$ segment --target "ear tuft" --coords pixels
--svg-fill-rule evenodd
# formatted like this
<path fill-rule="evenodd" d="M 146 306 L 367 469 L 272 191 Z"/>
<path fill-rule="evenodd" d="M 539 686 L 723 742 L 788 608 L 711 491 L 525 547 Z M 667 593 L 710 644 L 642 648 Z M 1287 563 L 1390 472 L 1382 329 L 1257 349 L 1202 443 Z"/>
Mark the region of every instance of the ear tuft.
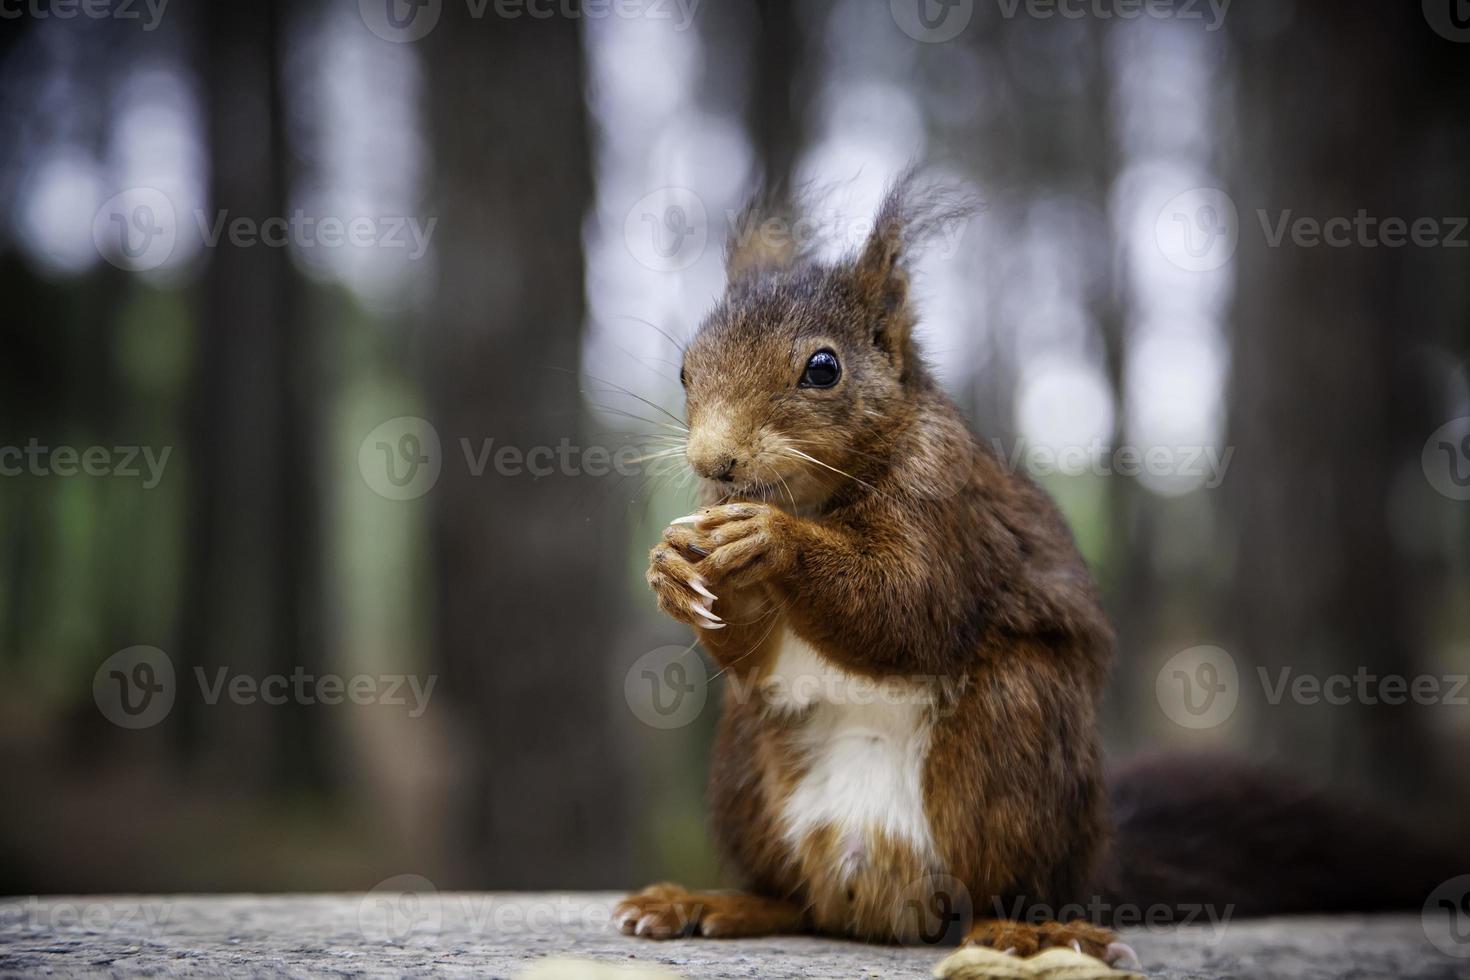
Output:
<path fill-rule="evenodd" d="M 956 237 L 978 206 L 974 197 L 956 188 L 924 177 L 918 166 L 910 166 L 893 182 L 878 209 L 872 231 L 854 261 L 854 277 L 858 292 L 882 317 L 874 340 L 891 354 L 900 357 L 907 343 L 911 317 L 905 315 L 911 262 L 923 245 L 937 237 Z"/>
<path fill-rule="evenodd" d="M 733 282 L 743 277 L 790 267 L 807 258 L 820 244 L 815 225 L 808 220 L 816 194 L 808 187 L 793 191 L 777 187 L 755 193 L 741 210 L 729 229 L 725 249 L 725 262 L 728 281 Z"/>
<path fill-rule="evenodd" d="M 925 178 L 918 166 L 910 166 L 891 185 L 876 214 L 873 228 L 856 261 L 856 271 L 859 281 L 874 298 L 880 298 L 887 289 L 891 278 L 906 281 L 908 263 L 925 244 L 937 237 L 950 235 L 961 228 L 979 206 L 972 196 L 956 188 Z"/>

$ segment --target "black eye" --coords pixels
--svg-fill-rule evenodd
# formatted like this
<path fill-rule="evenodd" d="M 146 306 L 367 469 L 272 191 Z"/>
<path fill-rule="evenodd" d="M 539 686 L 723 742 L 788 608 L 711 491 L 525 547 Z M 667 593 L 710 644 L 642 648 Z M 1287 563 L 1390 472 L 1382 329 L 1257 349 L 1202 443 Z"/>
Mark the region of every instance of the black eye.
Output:
<path fill-rule="evenodd" d="M 840 366 L 836 355 L 830 350 L 824 349 L 814 353 L 808 361 L 799 385 L 800 387 L 821 388 L 829 388 L 836 384 L 840 376 Z"/>
<path fill-rule="evenodd" d="M 681 367 L 679 378 L 681 386 L 687 387 L 687 373 L 685 369 Z"/>

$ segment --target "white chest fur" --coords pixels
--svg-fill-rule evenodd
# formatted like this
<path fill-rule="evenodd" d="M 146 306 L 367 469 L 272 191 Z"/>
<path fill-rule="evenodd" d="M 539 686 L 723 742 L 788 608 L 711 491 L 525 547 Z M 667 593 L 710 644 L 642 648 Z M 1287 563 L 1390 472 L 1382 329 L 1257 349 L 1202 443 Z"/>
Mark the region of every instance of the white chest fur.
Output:
<path fill-rule="evenodd" d="M 795 849 L 812 831 L 830 825 L 842 840 L 853 842 L 849 859 L 860 859 L 864 842 L 875 830 L 912 847 L 921 861 L 933 858 L 934 844 L 924 808 L 922 780 L 931 727 L 928 691 L 915 682 L 894 680 L 881 683 L 840 670 L 800 639 L 787 632 L 766 682 L 767 702 L 776 712 L 804 713 L 793 744 L 804 760 L 804 770 L 780 811 L 787 843 Z"/>

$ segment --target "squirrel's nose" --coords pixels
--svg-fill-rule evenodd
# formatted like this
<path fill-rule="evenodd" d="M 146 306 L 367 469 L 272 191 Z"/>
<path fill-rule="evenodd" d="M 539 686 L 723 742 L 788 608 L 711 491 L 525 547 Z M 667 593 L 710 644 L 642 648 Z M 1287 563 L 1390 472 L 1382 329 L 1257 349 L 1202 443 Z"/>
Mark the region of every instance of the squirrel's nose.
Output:
<path fill-rule="evenodd" d="M 735 481 L 741 458 L 740 449 L 743 441 L 732 431 L 727 420 L 717 417 L 707 422 L 696 424 L 691 432 L 685 448 L 685 455 L 691 469 L 701 477 L 728 483 Z"/>
<path fill-rule="evenodd" d="M 706 478 L 719 480 L 723 482 L 733 482 L 733 475 L 739 461 L 735 458 L 718 458 L 714 460 L 705 461 L 701 460 L 695 467 L 697 472 Z"/>
<path fill-rule="evenodd" d="M 723 454 L 718 451 L 701 451 L 701 447 L 689 447 L 688 459 L 690 469 L 705 479 L 718 480 L 728 483 L 735 479 L 735 467 L 739 465 L 739 460 L 727 450 Z"/>

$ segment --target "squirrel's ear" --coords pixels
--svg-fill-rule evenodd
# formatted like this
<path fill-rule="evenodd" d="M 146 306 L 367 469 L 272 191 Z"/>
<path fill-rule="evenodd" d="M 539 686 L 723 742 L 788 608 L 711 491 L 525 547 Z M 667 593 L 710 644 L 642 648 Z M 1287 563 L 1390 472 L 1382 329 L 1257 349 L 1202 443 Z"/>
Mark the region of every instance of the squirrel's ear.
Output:
<path fill-rule="evenodd" d="M 901 185 L 891 190 L 880 207 L 873 228 L 856 261 L 855 278 L 860 295 L 886 315 L 901 308 L 907 300 L 908 276 L 905 262 L 908 242 L 907 227 Z"/>
<path fill-rule="evenodd" d="M 956 228 L 968 218 L 976 206 L 972 199 L 954 189 L 922 181 L 918 168 L 910 167 L 893 183 L 878 210 L 872 231 L 855 261 L 854 270 L 855 283 L 859 294 L 877 314 L 874 341 L 892 356 L 901 360 L 912 324 L 912 317 L 907 310 L 909 290 L 909 264 L 913 254 L 925 241 Z"/>
<path fill-rule="evenodd" d="M 898 363 L 902 361 L 911 326 L 911 318 L 906 313 L 909 279 L 906 261 L 909 243 L 908 193 L 913 180 L 910 172 L 892 186 L 878 209 L 873 228 L 854 264 L 854 279 L 857 290 L 865 303 L 875 313 L 874 342 Z"/>
<path fill-rule="evenodd" d="M 741 210 L 730 228 L 725 247 L 725 263 L 728 281 L 733 282 L 743 276 L 790 266 L 799 258 L 803 246 L 797 231 L 800 227 L 800 210 L 795 203 L 776 192 L 767 192 L 754 194 Z"/>

